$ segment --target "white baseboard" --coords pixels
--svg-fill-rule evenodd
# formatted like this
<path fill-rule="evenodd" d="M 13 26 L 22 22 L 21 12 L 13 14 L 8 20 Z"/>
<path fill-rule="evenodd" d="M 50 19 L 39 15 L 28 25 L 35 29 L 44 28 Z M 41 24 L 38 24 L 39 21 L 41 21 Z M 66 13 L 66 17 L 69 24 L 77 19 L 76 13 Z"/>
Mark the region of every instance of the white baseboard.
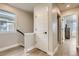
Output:
<path fill-rule="evenodd" d="M 53 56 L 53 53 L 51 52 L 47 52 L 48 55 Z"/>
<path fill-rule="evenodd" d="M 48 52 L 47 51 L 48 55 L 53 56 L 55 56 L 53 55 L 57 52 L 59 45 L 59 43 L 56 48 L 55 47 L 54 52 Z"/>
<path fill-rule="evenodd" d="M 35 48 L 35 46 L 33 46 L 27 49 L 24 49 L 25 53 L 26 52 L 30 51 Z"/>
<path fill-rule="evenodd" d="M 11 45 L 3 48 L 0 48 L 0 52 L 7 50 L 11 48 L 13 48 L 19 46 L 19 44 L 13 44 L 15 45 Z"/>
<path fill-rule="evenodd" d="M 55 49 L 53 53 L 53 55 L 57 52 L 59 45 L 58 43 L 58 45 Z"/>

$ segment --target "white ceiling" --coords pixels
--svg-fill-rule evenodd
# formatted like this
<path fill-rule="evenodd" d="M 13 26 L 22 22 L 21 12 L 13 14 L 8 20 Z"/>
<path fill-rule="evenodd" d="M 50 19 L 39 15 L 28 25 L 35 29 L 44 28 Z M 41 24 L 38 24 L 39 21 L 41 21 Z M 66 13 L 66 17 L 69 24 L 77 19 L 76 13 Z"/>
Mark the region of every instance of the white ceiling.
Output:
<path fill-rule="evenodd" d="M 19 8 L 26 11 L 31 12 L 33 12 L 33 9 L 36 4 L 37 6 L 37 3 L 10 3 L 8 4 L 17 8 Z M 66 8 L 67 3 L 55 3 L 61 11 L 63 11 L 74 8 L 79 6 L 79 4 L 77 3 L 71 4 L 73 3 L 68 4 L 71 6 L 67 8 L 67 6 Z"/>
<path fill-rule="evenodd" d="M 56 4 L 61 11 L 63 11 L 71 9 L 79 6 L 79 3 L 68 3 L 70 4 L 66 3 L 56 3 Z M 70 5 L 70 7 L 66 7 L 66 5 Z"/>
<path fill-rule="evenodd" d="M 37 3 L 10 3 L 8 4 L 17 8 L 19 8 L 26 11 L 31 12 L 33 12 L 33 9 L 36 4 L 37 6 Z"/>

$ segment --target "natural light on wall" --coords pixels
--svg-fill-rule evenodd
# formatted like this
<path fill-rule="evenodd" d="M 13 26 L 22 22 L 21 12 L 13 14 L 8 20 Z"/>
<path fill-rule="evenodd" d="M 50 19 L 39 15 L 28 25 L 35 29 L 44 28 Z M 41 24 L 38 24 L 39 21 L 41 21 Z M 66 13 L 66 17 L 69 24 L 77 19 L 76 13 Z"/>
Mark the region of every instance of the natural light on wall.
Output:
<path fill-rule="evenodd" d="M 14 32 L 15 30 L 15 19 L 16 15 L 13 13 L 7 11 L 1 10 L 0 11 L 0 32 Z"/>
<path fill-rule="evenodd" d="M 56 13 L 61 14 L 59 9 L 57 7 L 52 9 L 52 13 Z"/>

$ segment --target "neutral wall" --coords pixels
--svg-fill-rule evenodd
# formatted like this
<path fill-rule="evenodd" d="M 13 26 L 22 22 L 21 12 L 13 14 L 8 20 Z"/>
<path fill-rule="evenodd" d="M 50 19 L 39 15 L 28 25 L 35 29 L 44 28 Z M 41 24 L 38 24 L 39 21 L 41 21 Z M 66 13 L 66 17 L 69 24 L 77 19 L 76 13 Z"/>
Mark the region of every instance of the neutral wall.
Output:
<path fill-rule="evenodd" d="M 26 12 L 22 10 L 18 9 L 8 5 L 9 4 L 0 4 L 0 9 L 2 9 L 16 14 L 16 29 L 20 29 L 21 31 L 25 33 L 29 32 L 33 32 L 33 17 L 32 13 Z M 0 49 L 3 48 L 7 47 L 11 45 L 16 44 L 17 41 L 18 43 L 18 39 L 16 38 L 16 34 L 12 33 L 3 33 L 5 34 L 0 33 Z"/>
<path fill-rule="evenodd" d="M 34 16 L 30 13 L 22 12 L 19 10 L 17 10 L 17 28 L 21 30 L 25 33 L 33 32 L 33 17 L 31 16 Z"/>
<path fill-rule="evenodd" d="M 0 33 L 0 51 L 2 51 L 9 48 L 13 46 L 14 48 L 14 44 L 16 47 L 18 45 L 17 42 L 17 38 L 16 33 Z"/>

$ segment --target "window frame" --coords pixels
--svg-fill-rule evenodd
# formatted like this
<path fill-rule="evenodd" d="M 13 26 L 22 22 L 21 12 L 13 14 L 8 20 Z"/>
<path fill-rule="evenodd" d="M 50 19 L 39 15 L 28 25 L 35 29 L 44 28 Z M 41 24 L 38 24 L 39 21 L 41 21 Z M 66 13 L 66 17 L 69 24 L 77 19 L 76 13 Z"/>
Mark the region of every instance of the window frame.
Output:
<path fill-rule="evenodd" d="M 5 33 L 16 32 L 16 14 L 15 14 L 11 12 L 0 9 L 0 11 L 5 12 L 3 13 L 8 13 L 9 15 L 12 14 L 11 17 L 13 14 L 13 20 L 11 19 L 8 18 L 10 17 L 6 18 L 7 16 L 6 14 L 6 17 L 0 17 L 0 21 L 4 21 L 8 22 L 9 23 L 10 22 L 14 24 L 14 29 L 13 30 L 15 31 L 5 31 L 7 32 L 3 31 L 0 31 L 0 33 Z M 2 15 L 1 14 L 1 16 L 2 16 Z M 4 19 L 5 20 L 3 20 L 3 19 Z"/>

